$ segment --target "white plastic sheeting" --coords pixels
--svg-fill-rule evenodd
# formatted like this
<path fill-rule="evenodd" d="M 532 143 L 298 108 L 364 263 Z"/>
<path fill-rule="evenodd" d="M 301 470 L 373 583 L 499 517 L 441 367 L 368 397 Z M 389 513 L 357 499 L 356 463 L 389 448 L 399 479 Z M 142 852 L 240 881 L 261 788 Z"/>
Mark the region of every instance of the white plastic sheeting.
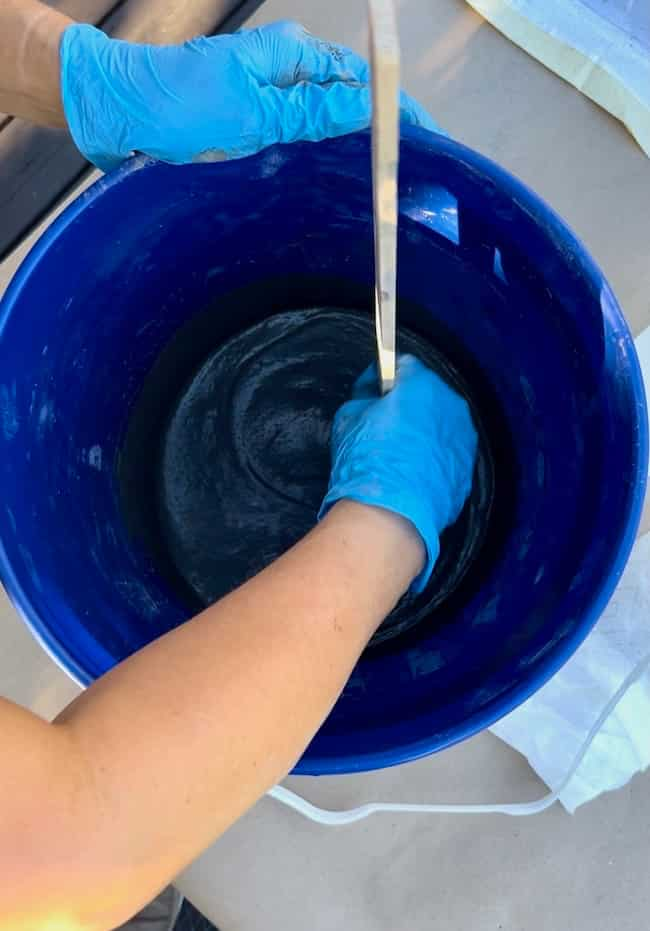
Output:
<path fill-rule="evenodd" d="M 624 123 L 646 154 L 650 156 L 650 8 L 647 0 L 466 0 L 477 12 L 512 41 Z"/>

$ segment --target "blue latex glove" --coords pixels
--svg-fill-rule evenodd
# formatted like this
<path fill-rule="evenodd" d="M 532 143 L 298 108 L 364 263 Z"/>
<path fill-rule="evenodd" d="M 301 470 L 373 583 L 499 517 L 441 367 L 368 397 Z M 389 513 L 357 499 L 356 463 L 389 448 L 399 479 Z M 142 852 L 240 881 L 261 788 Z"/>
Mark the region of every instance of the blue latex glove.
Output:
<path fill-rule="evenodd" d="M 384 397 L 378 397 L 376 365 L 367 369 L 355 384 L 352 396 L 337 412 L 332 429 L 332 466 L 329 489 L 319 512 L 320 520 L 337 500 L 347 498 L 392 511 L 411 521 L 424 541 L 427 553 L 426 566 L 410 587 L 416 594 L 426 586 L 439 553 L 439 534 L 457 519 L 470 492 L 478 440 L 467 402 L 457 394 L 437 375 L 410 354 L 399 358 L 397 382 L 392 391 Z"/>
<path fill-rule="evenodd" d="M 282 22 L 232 35 L 198 38 L 179 46 L 155 47 L 114 40 L 89 25 L 72 25 L 65 30 L 61 44 L 61 92 L 66 119 L 77 147 L 89 160 L 106 172 L 136 151 L 173 163 L 229 159 L 250 155 L 273 143 L 320 139 L 346 134 L 369 125 L 371 106 L 368 65 L 359 56 L 344 48 L 316 39 L 295 23 Z M 406 121 L 435 130 L 436 126 L 419 104 L 402 94 L 402 115 Z"/>

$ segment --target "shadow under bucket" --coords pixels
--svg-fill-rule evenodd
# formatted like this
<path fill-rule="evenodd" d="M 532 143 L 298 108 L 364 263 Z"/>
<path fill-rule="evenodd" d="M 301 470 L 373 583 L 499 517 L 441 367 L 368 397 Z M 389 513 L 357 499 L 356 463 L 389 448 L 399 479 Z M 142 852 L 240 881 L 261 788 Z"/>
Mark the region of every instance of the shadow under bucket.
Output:
<path fill-rule="evenodd" d="M 279 312 L 325 306 L 356 317 L 369 309 L 373 279 L 369 134 L 363 133 L 337 140 L 275 148 L 244 161 L 177 168 L 136 158 L 86 192 L 52 225 L 24 262 L 0 305 L 0 572 L 10 595 L 39 640 L 70 675 L 85 685 L 144 644 L 185 620 L 198 593 L 172 558 L 160 505 L 161 445 L 190 377 L 208 362 L 214 351 Z M 647 474 L 647 414 L 638 363 L 627 325 L 603 276 L 566 226 L 537 196 L 492 163 L 451 140 L 409 128 L 401 140 L 399 278 L 400 322 L 439 357 L 471 400 L 483 436 L 484 472 L 475 484 L 476 532 L 449 537 L 443 548 L 452 570 L 468 540 L 473 544 L 455 584 L 412 625 L 366 650 L 337 704 L 295 769 L 299 773 L 346 772 L 396 764 L 446 747 L 488 726 L 539 688 L 571 655 L 597 620 L 621 575 L 637 529 Z"/>

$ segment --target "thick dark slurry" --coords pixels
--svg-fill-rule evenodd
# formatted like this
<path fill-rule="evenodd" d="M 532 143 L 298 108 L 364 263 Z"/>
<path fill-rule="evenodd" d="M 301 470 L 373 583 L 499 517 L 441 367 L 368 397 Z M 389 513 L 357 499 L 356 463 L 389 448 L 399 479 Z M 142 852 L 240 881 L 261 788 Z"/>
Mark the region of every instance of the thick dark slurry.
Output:
<path fill-rule="evenodd" d="M 164 434 L 158 469 L 158 515 L 167 558 L 199 604 L 210 604 L 258 572 L 297 541 L 313 526 L 329 478 L 329 439 L 332 420 L 338 407 L 348 398 L 355 379 L 374 358 L 373 323 L 367 314 L 348 310 L 321 308 L 278 313 L 226 340 L 204 361 L 178 396 Z M 493 492 L 493 465 L 483 430 L 474 407 L 481 440 L 472 494 L 458 522 L 443 535 L 441 553 L 429 586 L 419 597 L 405 596 L 375 636 L 375 643 L 401 632 L 431 613 L 458 585 L 479 550 L 486 529 Z M 404 329 L 399 340 L 400 351 L 413 353 L 466 396 L 470 393 L 458 372 L 422 337 Z"/>

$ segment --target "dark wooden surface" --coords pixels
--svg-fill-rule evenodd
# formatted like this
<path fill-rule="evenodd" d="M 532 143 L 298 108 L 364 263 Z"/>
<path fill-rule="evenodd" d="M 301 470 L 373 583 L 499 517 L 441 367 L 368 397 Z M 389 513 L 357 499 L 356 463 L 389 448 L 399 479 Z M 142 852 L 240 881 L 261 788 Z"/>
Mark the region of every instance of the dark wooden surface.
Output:
<path fill-rule="evenodd" d="M 89 167 L 74 145 L 67 131 L 39 128 L 21 120 L 9 118 L 0 113 L 0 260 L 11 251 L 69 190 Z M 260 0 L 175 0 L 49 0 L 51 4 L 76 19 L 97 24 L 109 34 L 134 41 L 168 44 L 182 41 L 195 35 L 237 28 L 245 15 L 259 4 Z"/>

